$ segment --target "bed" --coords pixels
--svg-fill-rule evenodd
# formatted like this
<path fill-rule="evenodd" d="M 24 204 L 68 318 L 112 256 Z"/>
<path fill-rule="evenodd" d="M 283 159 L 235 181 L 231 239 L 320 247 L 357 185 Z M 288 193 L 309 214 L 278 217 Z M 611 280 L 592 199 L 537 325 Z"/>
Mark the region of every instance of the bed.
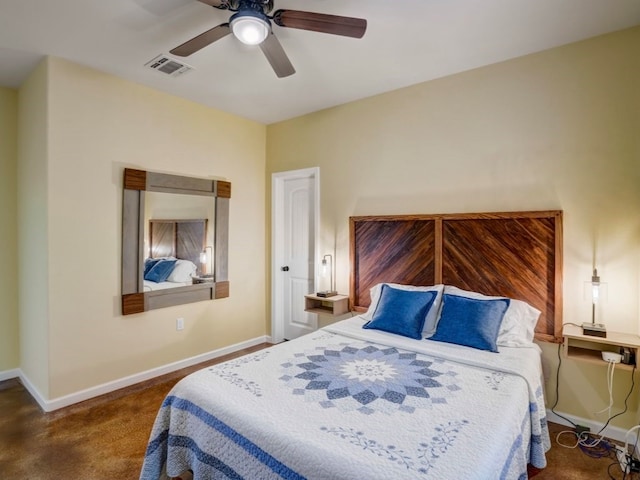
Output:
<path fill-rule="evenodd" d="M 144 480 L 176 477 L 189 470 L 196 479 L 355 479 L 498 479 L 526 479 L 528 466 L 544 468 L 549 445 L 539 348 L 532 339 L 555 340 L 562 294 L 556 283 L 561 277 L 561 211 L 498 214 L 361 217 L 351 217 L 351 299 L 354 316 L 297 339 L 196 372 L 180 381 L 164 400 L 152 430 L 140 478 Z M 474 233 L 464 240 L 460 236 L 470 228 Z M 454 275 L 464 280 L 448 283 Z"/>
<path fill-rule="evenodd" d="M 201 254 L 206 251 L 206 241 L 207 219 L 185 220 L 153 219 L 148 222 L 148 255 L 144 262 L 143 281 L 143 291 L 148 292 L 177 288 L 193 284 L 193 278 L 203 274 L 197 265 L 201 263 Z"/>

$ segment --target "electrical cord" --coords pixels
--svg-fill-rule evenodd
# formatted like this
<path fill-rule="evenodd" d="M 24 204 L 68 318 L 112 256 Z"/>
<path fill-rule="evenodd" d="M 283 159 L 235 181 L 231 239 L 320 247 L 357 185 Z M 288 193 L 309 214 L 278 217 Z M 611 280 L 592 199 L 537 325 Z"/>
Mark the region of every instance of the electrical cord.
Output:
<path fill-rule="evenodd" d="M 589 455 L 593 452 L 588 452 L 584 449 L 592 449 L 599 446 L 602 441 L 609 446 L 604 448 L 615 450 L 616 447 L 606 440 L 602 432 L 606 429 L 611 420 L 625 413 L 628 409 L 628 399 L 633 391 L 635 383 L 634 380 L 635 364 L 632 371 L 631 383 L 631 387 L 624 401 L 625 408 L 616 415 L 610 416 L 602 428 L 594 435 L 590 434 L 586 432 L 578 433 L 574 431 L 567 430 L 559 432 L 556 438 L 556 442 L 561 446 L 568 448 L 575 448 L 580 446 L 581 450 Z M 576 438 L 576 443 L 572 445 L 564 444 L 560 442 L 560 436 L 565 434 L 573 434 Z M 627 436 L 632 430 L 640 429 L 640 425 L 627 431 Z M 628 452 L 628 444 L 625 444 L 625 453 Z M 596 452 L 594 456 L 603 456 Z M 610 387 L 610 395 L 612 391 L 612 387 Z M 577 427 L 572 421 L 571 423 Z M 638 441 L 636 438 L 636 446 Z"/>
<path fill-rule="evenodd" d="M 624 409 L 619 413 L 609 417 L 602 428 L 598 431 L 597 435 L 600 435 L 607 427 L 611 420 L 625 413 L 628 409 L 628 400 L 632 393 L 636 382 L 634 381 L 635 375 L 636 365 L 634 362 L 631 374 L 631 387 L 624 401 Z M 558 344 L 558 364 L 556 376 L 556 398 L 554 404 L 551 409 L 551 412 L 563 419 L 575 428 L 577 425 L 569 419 L 555 412 L 555 407 L 557 406 L 559 399 L 559 374 L 562 360 L 561 357 L 561 344 Z M 571 322 L 567 322 L 562 325 L 566 325 L 581 326 Z"/>
<path fill-rule="evenodd" d="M 561 344 L 558 344 L 558 364 L 556 374 L 556 397 L 554 405 L 551 408 L 551 412 L 557 416 L 563 419 L 567 422 L 571 424 L 574 428 L 578 426 L 574 422 L 563 416 L 559 414 L 554 410 L 558 403 L 559 399 L 559 377 L 560 369 L 562 361 L 561 356 Z"/>
<path fill-rule="evenodd" d="M 622 468 L 617 460 L 611 463 L 607 468 L 607 472 L 610 480 L 620 480 L 611 474 L 611 467 L 615 466 L 621 469 L 622 475 L 622 480 L 629 480 L 636 479 L 640 478 L 636 472 L 631 472 L 628 463 L 623 471 Z"/>
<path fill-rule="evenodd" d="M 637 451 L 638 445 L 638 439 L 640 436 L 640 431 L 639 429 L 636 435 L 636 440 L 634 444 L 633 445 L 633 453 L 631 454 L 631 458 L 633 458 L 633 456 L 638 450 Z M 632 463 L 627 461 L 626 470 L 628 470 L 631 468 L 630 464 Z M 628 430 L 624 437 L 626 442 L 628 434 L 632 430 Z M 625 448 L 627 455 L 629 451 L 628 451 L 625 446 Z"/>
<path fill-rule="evenodd" d="M 624 409 L 616 415 L 611 416 L 611 409 L 613 405 L 613 379 L 615 368 L 615 362 L 609 362 L 607 373 L 607 380 L 609 395 L 609 404 L 605 409 L 594 413 L 598 414 L 607 411 L 609 417 L 601 429 L 595 435 L 585 431 L 577 433 L 578 425 L 569 419 L 554 411 L 559 401 L 559 375 L 562 361 L 561 352 L 561 345 L 558 344 L 558 365 L 556 373 L 556 399 L 550 411 L 570 424 L 577 430 L 567 430 L 559 432 L 556 437 L 557 444 L 566 448 L 580 448 L 582 452 L 591 457 L 596 458 L 612 457 L 616 461 L 609 466 L 607 471 L 611 480 L 617 480 L 611 474 L 611 466 L 616 465 L 622 467 L 618 461 L 617 452 L 620 447 L 607 440 L 602 433 L 613 419 L 625 413 L 628 409 L 628 400 L 634 390 L 635 384 L 634 378 L 636 366 L 634 362 L 631 374 L 631 387 L 624 401 Z M 576 440 L 575 444 L 564 444 L 560 441 L 561 435 L 571 434 L 575 436 Z M 636 478 L 630 470 L 632 462 L 627 462 L 623 475 L 623 480 Z M 634 447 L 634 454 L 640 437 L 640 424 L 628 431 L 624 438 L 627 442 L 627 437 L 633 430 L 638 430 Z M 627 456 L 628 448 L 628 443 L 626 442 L 624 452 Z"/>
<path fill-rule="evenodd" d="M 634 478 L 639 478 L 631 472 L 628 471 L 628 467 L 624 469 L 626 470 L 622 470 L 622 480 L 631 480 Z M 611 467 L 615 466 L 620 468 L 620 465 L 617 460 L 616 461 L 611 463 L 607 468 L 607 472 L 610 480 L 619 480 L 618 478 L 612 475 L 611 471 Z"/>
<path fill-rule="evenodd" d="M 615 445 L 607 439 L 603 437 L 596 437 L 591 434 L 586 434 L 586 437 L 580 442 L 579 446 L 582 452 L 588 456 L 594 458 L 598 458 L 611 457 L 613 452 L 617 451 L 616 445 Z M 591 439 L 591 443 L 586 442 Z"/>
<path fill-rule="evenodd" d="M 608 406 L 601 410 L 593 413 L 596 415 L 603 413 L 607 410 L 609 418 L 611 415 L 611 410 L 613 406 L 613 380 L 615 369 L 615 362 L 608 362 L 607 371 L 607 382 L 609 397 L 609 402 Z"/>
<path fill-rule="evenodd" d="M 634 390 L 635 382 L 634 380 L 636 367 L 634 362 L 631 374 L 631 387 L 624 401 L 624 409 L 619 413 L 609 417 L 607 421 L 597 434 L 601 434 L 606 428 L 610 422 L 610 421 L 619 416 L 625 413 L 628 409 L 628 400 Z"/>
<path fill-rule="evenodd" d="M 622 463 L 616 454 L 615 461 L 612 465 L 617 465 L 620 469 L 623 475 L 622 480 L 640 479 L 640 472 L 638 469 L 638 460 L 634 459 L 634 455 L 627 454 L 625 452 L 626 463 Z M 618 480 L 612 476 L 610 471 L 611 465 L 608 468 L 608 473 L 611 480 Z M 628 435 L 635 428 L 632 428 L 626 433 L 625 438 L 626 439 Z M 617 447 L 617 450 L 622 454 L 622 447 Z"/>
<path fill-rule="evenodd" d="M 628 435 L 634 431 L 639 430 L 640 432 L 640 425 L 636 425 L 630 429 L 625 433 L 625 439 L 624 452 L 628 457 L 633 458 L 633 454 L 629 456 L 628 451 L 629 453 Z M 636 434 L 636 441 L 634 447 L 634 454 L 638 441 L 638 434 Z"/>
<path fill-rule="evenodd" d="M 631 377 L 631 387 L 624 401 L 625 406 L 622 412 L 610 417 L 602 428 L 598 433 L 601 433 L 608 425 L 611 420 L 627 411 L 628 407 L 627 403 L 630 396 L 633 391 L 635 383 L 634 380 L 636 367 L 634 362 Z M 627 440 L 629 433 L 637 429 L 640 435 L 640 425 L 628 430 L 625 435 L 625 444 L 623 454 L 626 455 L 627 459 L 634 458 L 637 447 L 639 434 L 637 435 L 632 454 L 629 456 L 628 449 L 628 444 Z M 640 476 L 633 474 L 636 472 L 631 472 L 631 462 L 628 460 L 624 467 L 622 480 L 630 480 L 634 478 L 640 478 Z M 618 480 L 612 476 L 610 470 L 611 466 L 616 465 L 623 469 L 618 459 L 616 454 L 615 462 L 610 465 L 609 466 L 607 471 L 611 480 Z M 615 447 L 614 451 L 616 450 L 622 447 Z"/>
<path fill-rule="evenodd" d="M 565 430 L 558 433 L 556 437 L 556 443 L 562 447 L 574 449 L 580 446 L 583 451 L 585 451 L 582 447 L 591 449 L 597 447 L 603 439 L 604 437 L 590 441 L 591 437 L 588 432 L 583 432 L 579 433 L 574 430 Z M 559 343 L 558 348 L 558 365 L 556 375 L 556 398 L 554 404 L 551 408 L 551 412 L 571 424 L 575 428 L 579 427 L 573 421 L 555 412 L 555 407 L 557 406 L 559 399 L 559 375 L 562 361 L 561 352 L 561 346 Z M 571 434 L 575 436 L 576 440 L 575 444 L 565 444 L 560 441 L 561 435 Z M 608 454 L 610 449 L 608 449 L 604 455 Z"/>
<path fill-rule="evenodd" d="M 587 432 L 583 432 L 579 433 L 574 430 L 565 430 L 558 433 L 556 437 L 556 443 L 565 448 L 574 449 L 578 447 L 587 455 L 594 458 L 600 458 L 610 456 L 611 451 L 616 449 L 616 446 L 613 444 L 602 435 L 598 436 Z M 575 436 L 576 440 L 575 444 L 565 444 L 560 441 L 560 437 L 567 434 Z"/>

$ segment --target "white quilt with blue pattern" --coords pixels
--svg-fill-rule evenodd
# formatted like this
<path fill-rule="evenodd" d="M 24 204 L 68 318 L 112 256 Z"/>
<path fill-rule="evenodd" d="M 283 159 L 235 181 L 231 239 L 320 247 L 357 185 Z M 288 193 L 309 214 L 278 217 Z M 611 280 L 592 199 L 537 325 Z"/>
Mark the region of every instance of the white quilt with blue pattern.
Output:
<path fill-rule="evenodd" d="M 501 348 L 499 354 L 425 340 L 414 340 L 374 330 L 362 330 L 362 319 L 355 317 L 303 337 L 195 373 L 180 381 L 167 396 L 154 423 L 140 479 L 145 480 L 167 479 L 191 469 L 195 480 L 230 479 L 400 480 L 405 479 L 527 479 L 527 462 L 540 469 L 546 465 L 545 454 L 550 445 L 541 382 L 540 353 L 538 348 Z"/>

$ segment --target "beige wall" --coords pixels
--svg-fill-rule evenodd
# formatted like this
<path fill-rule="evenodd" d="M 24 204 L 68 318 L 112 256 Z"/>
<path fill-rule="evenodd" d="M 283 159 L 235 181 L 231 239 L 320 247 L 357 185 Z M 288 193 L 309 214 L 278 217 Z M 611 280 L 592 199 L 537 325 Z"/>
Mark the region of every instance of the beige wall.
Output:
<path fill-rule="evenodd" d="M 46 177 L 47 199 L 44 222 L 47 227 L 48 268 L 37 270 L 47 283 L 46 292 L 37 291 L 37 296 L 28 298 L 37 302 L 46 297 L 48 364 L 42 367 L 48 379 L 31 379 L 46 399 L 53 399 L 140 372 L 265 335 L 264 252 L 265 222 L 264 215 L 266 126 L 205 107 L 59 59 L 49 58 L 44 66 L 48 80 L 36 91 L 25 91 L 24 102 L 32 102 L 46 92 L 48 109 L 40 112 L 48 124 L 47 141 L 39 155 Z M 124 167 L 227 180 L 231 182 L 229 271 L 231 294 L 227 299 L 172 307 L 124 317 L 120 313 L 120 291 L 122 176 Z M 39 363 L 38 353 L 27 344 L 41 333 L 27 331 L 22 364 Z M 28 223 L 35 223 L 40 214 L 23 209 L 22 213 Z M 185 318 L 185 331 L 177 332 L 175 326 L 177 317 Z M 21 185 L 30 196 L 34 192 L 26 185 Z"/>
<path fill-rule="evenodd" d="M 19 89 L 18 128 L 18 165 L 17 169 L 18 201 L 18 246 L 20 355 L 20 368 L 29 381 L 46 397 L 49 391 L 49 301 L 50 250 L 48 244 L 49 232 L 49 198 L 50 192 L 47 177 L 49 171 L 47 146 L 49 135 L 49 91 L 48 87 L 49 75 L 48 63 L 42 62 Z"/>
<path fill-rule="evenodd" d="M 0 277 L 0 341 L 0 372 L 17 368 L 19 364 L 18 307 L 18 280 L 17 245 L 17 191 L 16 187 L 17 149 L 18 94 L 16 90 L 0 87 L 0 263 L 3 273 Z"/>
<path fill-rule="evenodd" d="M 267 132 L 267 189 L 271 173 L 315 166 L 321 168 L 321 253 L 336 250 L 338 290 L 348 292 L 348 217 L 352 215 L 462 212 L 556 209 L 564 210 L 564 322 L 590 321 L 590 304 L 582 299 L 583 282 L 590 279 L 594 261 L 602 277 L 609 285 L 609 299 L 598 314 L 611 330 L 639 333 L 640 261 L 640 27 L 414 86 L 269 126 Z M 561 389 L 558 410 L 588 418 L 607 404 L 606 368 L 566 361 L 561 371 Z M 554 402 L 556 345 L 543 344 L 549 401 Z M 630 385 L 629 374 L 618 373 L 616 385 L 616 408 L 620 409 Z M 631 412 L 613 422 L 618 425 L 635 424 L 638 397 L 635 393 L 630 400 Z"/>

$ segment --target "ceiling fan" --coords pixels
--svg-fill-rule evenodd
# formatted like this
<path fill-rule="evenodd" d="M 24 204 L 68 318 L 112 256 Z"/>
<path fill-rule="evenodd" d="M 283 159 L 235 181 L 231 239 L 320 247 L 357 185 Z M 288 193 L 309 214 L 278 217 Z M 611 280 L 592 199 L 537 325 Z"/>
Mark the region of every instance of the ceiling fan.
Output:
<path fill-rule="evenodd" d="M 272 22 L 281 27 L 293 28 L 356 38 L 363 38 L 368 23 L 363 19 L 301 11 L 280 9 L 269 15 L 273 7 L 273 0 L 197 0 L 215 8 L 235 12 L 226 23 L 221 24 L 189 40 L 169 52 L 175 55 L 185 57 L 232 33 L 242 42 L 249 45 L 259 45 L 276 74 L 280 78 L 294 74 L 295 70 L 272 29 Z"/>

